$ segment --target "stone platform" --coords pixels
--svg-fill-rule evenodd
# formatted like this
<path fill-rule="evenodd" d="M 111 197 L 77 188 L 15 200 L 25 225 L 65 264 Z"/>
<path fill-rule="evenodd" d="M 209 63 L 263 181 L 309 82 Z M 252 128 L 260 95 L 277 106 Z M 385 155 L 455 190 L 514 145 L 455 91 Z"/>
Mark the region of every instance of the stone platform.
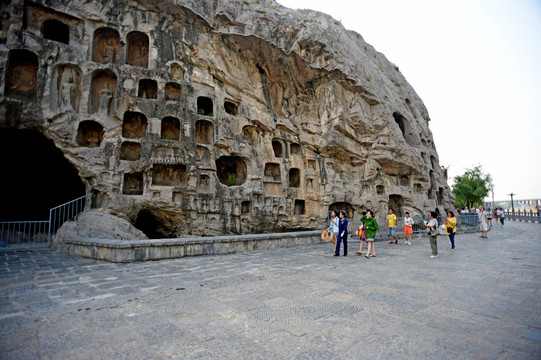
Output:
<path fill-rule="evenodd" d="M 430 259 L 430 246 L 426 237 L 413 239 L 413 246 L 389 245 L 387 240 L 376 242 L 377 258 L 368 259 L 354 255 L 359 246 L 351 246 L 347 257 L 333 257 L 328 243 L 222 255 L 189 257 L 149 262 L 115 263 L 58 254 L 51 250 L 10 251 L 0 252 L 0 356 L 1 360 L 22 359 L 286 359 L 460 359 L 536 360 L 541 358 L 541 228 L 539 224 L 509 222 L 504 229 L 496 227 L 490 231 L 488 239 L 481 239 L 478 234 L 457 234 L 455 251 L 450 250 L 447 237 L 438 237 L 440 258 Z"/>
<path fill-rule="evenodd" d="M 247 234 L 243 235 L 170 239 L 134 240 L 94 239 L 79 238 L 75 239 L 66 239 L 60 248 L 60 252 L 72 255 L 114 262 L 127 262 L 171 259 L 192 256 L 227 254 L 259 250 L 265 250 L 303 245 L 330 243 L 321 239 L 321 230 L 316 231 L 292 232 L 265 234 Z M 350 237 L 348 242 L 358 247 L 359 237 Z M 385 239 L 387 235 L 382 231 L 375 239 Z M 423 233 L 411 235 L 413 239 L 427 236 Z M 470 232 L 478 230 L 468 230 L 463 232 Z"/>
<path fill-rule="evenodd" d="M 281 247 L 289 247 L 298 245 L 319 244 L 324 242 L 320 236 L 322 231 L 307 231 L 303 232 L 292 232 L 282 233 L 208 237 L 171 239 L 133 240 L 94 239 L 77 239 L 65 240 L 60 251 L 72 255 L 114 262 L 127 262 L 169 259 L 190 256 L 228 254 L 248 251 L 269 249 Z"/>

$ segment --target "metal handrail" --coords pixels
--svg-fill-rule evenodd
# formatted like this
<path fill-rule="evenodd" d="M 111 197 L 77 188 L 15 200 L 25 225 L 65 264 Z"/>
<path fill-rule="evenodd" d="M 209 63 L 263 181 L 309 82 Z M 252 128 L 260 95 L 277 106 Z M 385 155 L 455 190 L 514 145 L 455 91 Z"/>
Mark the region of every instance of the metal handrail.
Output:
<path fill-rule="evenodd" d="M 78 215 L 85 210 L 91 208 L 91 193 L 88 194 L 54 207 L 49 210 L 49 220 L 37 221 L 12 221 L 0 222 L 0 248 L 10 245 L 17 245 L 17 247 L 30 248 L 49 246 L 52 238 L 63 223 L 69 220 L 76 220 Z"/>
<path fill-rule="evenodd" d="M 64 222 L 71 220 L 76 220 L 77 216 L 86 209 L 89 209 L 91 206 L 91 194 L 89 193 L 85 195 L 78 198 L 57 206 L 50 209 L 49 216 L 49 229 L 48 240 L 50 243 L 51 236 L 56 234 L 56 232 Z"/>

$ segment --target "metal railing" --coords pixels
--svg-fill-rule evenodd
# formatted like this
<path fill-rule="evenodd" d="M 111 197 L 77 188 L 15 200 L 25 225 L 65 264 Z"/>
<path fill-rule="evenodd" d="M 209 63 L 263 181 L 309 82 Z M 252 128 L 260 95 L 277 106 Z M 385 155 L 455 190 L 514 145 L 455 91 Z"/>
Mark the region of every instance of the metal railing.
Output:
<path fill-rule="evenodd" d="M 516 212 L 509 211 L 505 211 L 504 213 L 506 221 L 507 220 L 519 221 L 537 223 L 541 223 L 541 213 L 538 212 L 533 210 L 527 211 L 529 210 L 525 210 L 521 211 L 514 211 Z"/>
<path fill-rule="evenodd" d="M 25 248 L 31 248 L 44 246 L 48 246 L 49 242 L 49 221 L 10 221 L 6 222 L 0 222 L 0 248 L 10 247 Z"/>
<path fill-rule="evenodd" d="M 86 209 L 91 208 L 91 195 L 90 193 L 76 199 L 50 209 L 49 214 L 49 220 L 37 221 L 16 221 L 0 222 L 0 248 L 28 248 L 49 247 L 52 239 L 64 222 L 71 220 L 75 220 L 78 215 Z"/>
<path fill-rule="evenodd" d="M 54 235 L 64 222 L 71 220 L 75 220 L 78 215 L 86 209 L 91 207 L 91 195 L 89 192 L 88 194 L 73 200 L 50 209 L 49 218 L 49 239 Z"/>
<path fill-rule="evenodd" d="M 462 231 L 471 230 L 479 228 L 478 216 L 474 214 L 461 214 L 455 216 L 457 220 L 457 231 Z M 414 220 L 413 231 L 414 234 L 422 234 L 426 233 L 426 227 L 424 227 L 424 222 L 429 220 L 428 216 L 415 216 L 411 218 Z M 388 230 L 386 226 L 386 217 L 376 217 L 377 222 L 379 227 L 377 233 L 376 238 L 384 238 L 388 237 Z M 348 219 L 348 230 L 349 236 L 355 236 L 356 233 L 360 224 L 360 216 L 352 219 Z M 403 237 L 404 217 L 397 217 L 397 222 L 396 233 L 398 236 Z M 437 218 L 439 226 L 445 223 L 445 216 L 440 216 Z M 330 224 L 330 214 L 327 223 Z"/>

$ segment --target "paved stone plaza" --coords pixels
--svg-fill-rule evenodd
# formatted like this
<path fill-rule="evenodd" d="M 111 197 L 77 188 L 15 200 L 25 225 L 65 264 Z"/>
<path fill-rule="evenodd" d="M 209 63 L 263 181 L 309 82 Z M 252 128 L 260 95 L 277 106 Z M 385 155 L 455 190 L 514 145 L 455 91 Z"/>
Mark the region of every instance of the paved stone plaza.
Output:
<path fill-rule="evenodd" d="M 359 243 L 350 244 L 349 257 L 332 257 L 330 244 L 305 246 L 229 255 L 183 258 L 163 261 L 116 264 L 55 254 L 48 250 L 41 250 L 0 253 L 0 359 L 389 359 L 541 359 L 541 224 L 508 223 L 504 230 L 496 226 L 485 241 L 476 234 L 457 234 L 457 251 L 450 251 L 447 237 L 439 237 L 440 259 L 429 259 L 430 247 L 427 238 L 415 239 L 412 247 L 376 242 L 377 258 L 369 259 L 355 255 Z"/>

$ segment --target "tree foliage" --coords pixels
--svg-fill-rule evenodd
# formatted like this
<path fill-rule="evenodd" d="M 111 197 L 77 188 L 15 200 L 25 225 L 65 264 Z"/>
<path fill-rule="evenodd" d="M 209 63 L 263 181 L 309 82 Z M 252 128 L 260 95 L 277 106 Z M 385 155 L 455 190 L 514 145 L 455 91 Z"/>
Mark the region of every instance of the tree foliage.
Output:
<path fill-rule="evenodd" d="M 471 169 L 467 169 L 465 174 L 454 177 L 454 184 L 452 188 L 452 191 L 456 199 L 455 205 L 459 207 L 475 207 L 483 204 L 483 200 L 489 193 L 493 187 L 492 179 L 490 174 L 484 174 L 480 164 Z"/>

